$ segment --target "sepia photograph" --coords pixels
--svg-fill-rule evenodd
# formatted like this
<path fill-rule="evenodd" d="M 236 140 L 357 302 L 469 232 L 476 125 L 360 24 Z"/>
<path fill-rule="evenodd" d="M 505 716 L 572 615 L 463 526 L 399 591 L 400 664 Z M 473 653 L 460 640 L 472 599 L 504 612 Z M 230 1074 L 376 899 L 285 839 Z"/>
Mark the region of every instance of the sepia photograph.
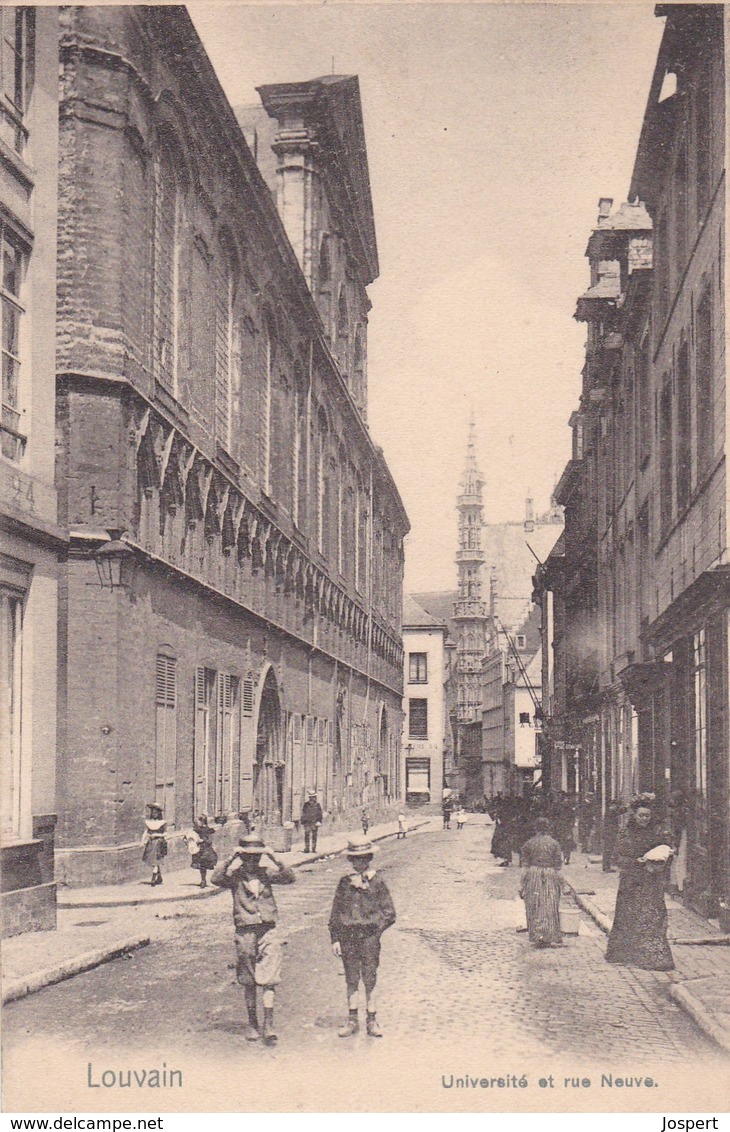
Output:
<path fill-rule="evenodd" d="M 0 849 L 2 964 L 2 1103 L 5 1113 L 688 1113 L 709 1129 L 730 1106 L 730 571 L 725 295 L 728 11 L 723 3 L 252 1 L 235 3 L 0 6 Z"/>

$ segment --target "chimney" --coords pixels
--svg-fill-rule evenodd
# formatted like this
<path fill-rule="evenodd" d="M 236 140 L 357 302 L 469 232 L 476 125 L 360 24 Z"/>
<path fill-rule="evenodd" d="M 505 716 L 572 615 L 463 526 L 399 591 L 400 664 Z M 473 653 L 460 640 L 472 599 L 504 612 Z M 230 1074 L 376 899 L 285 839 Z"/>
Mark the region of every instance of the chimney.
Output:
<path fill-rule="evenodd" d="M 598 207 L 598 222 L 599 224 L 610 215 L 613 204 L 613 198 L 599 198 Z"/>
<path fill-rule="evenodd" d="M 526 500 L 526 505 L 524 525 L 524 529 L 526 533 L 530 533 L 534 530 L 535 526 L 534 503 L 529 488 Z"/>

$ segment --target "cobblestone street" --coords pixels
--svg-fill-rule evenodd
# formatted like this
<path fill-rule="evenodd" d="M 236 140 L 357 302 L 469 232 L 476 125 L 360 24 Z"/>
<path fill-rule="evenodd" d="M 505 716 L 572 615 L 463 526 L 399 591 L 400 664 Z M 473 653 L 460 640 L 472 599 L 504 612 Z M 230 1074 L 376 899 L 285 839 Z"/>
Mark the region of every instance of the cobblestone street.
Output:
<path fill-rule="evenodd" d="M 561 951 L 535 951 L 517 929 L 525 920 L 517 892 L 519 869 L 499 869 L 489 853 L 490 830 L 475 816 L 463 832 L 434 830 L 383 843 L 377 862 L 390 884 L 398 912 L 398 924 L 384 936 L 380 983 L 382 1042 L 360 1036 L 344 1043 L 335 1033 L 346 1012 L 342 968 L 331 954 L 326 924 L 336 880 L 346 865 L 336 857 L 298 870 L 296 886 L 276 890 L 288 941 L 284 981 L 277 996 L 278 1048 L 271 1050 L 242 1041 L 242 995 L 234 982 L 230 896 L 169 909 L 169 938 L 131 956 L 79 976 L 5 1008 L 7 1080 L 42 1063 L 49 1088 L 63 1090 L 58 1077 L 89 1072 L 96 1081 L 105 1069 L 162 1067 L 184 1069 L 184 1089 L 157 1091 L 153 1104 L 164 1111 L 190 1106 L 190 1089 L 206 1108 L 364 1108 L 374 1103 L 368 1080 L 377 1069 L 379 1107 L 387 1109 L 389 1096 L 403 1099 L 400 1107 L 501 1109 L 526 1108 L 667 1107 L 677 1072 L 690 1073 L 707 1106 L 720 1088 L 728 1064 L 667 996 L 667 975 L 608 966 L 604 961 L 605 937 L 586 917 Z M 466 1076 L 509 1079 L 524 1074 L 529 1081 L 525 1090 L 510 1083 L 469 1091 L 448 1082 Z M 90 1109 L 132 1105 L 128 1090 L 89 1088 Z M 623 1086 L 600 1086 L 601 1074 L 654 1079 L 657 1086 L 634 1085 L 629 1104 Z M 565 1087 L 564 1076 L 589 1076 L 592 1086 Z M 152 1102 L 148 1091 L 137 1100 L 140 1111 Z M 539 1080 L 553 1074 L 554 1085 L 540 1089 Z"/>

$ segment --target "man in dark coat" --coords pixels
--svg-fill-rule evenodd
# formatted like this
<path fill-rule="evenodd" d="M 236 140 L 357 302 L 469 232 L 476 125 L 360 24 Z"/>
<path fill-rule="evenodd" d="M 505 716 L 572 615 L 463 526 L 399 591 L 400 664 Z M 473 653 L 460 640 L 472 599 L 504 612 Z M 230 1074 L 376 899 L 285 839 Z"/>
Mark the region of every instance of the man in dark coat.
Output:
<path fill-rule="evenodd" d="M 300 821 L 304 830 L 305 844 L 305 852 L 316 852 L 318 831 L 323 819 L 323 811 L 317 799 L 316 792 L 312 791 L 302 808 Z"/>

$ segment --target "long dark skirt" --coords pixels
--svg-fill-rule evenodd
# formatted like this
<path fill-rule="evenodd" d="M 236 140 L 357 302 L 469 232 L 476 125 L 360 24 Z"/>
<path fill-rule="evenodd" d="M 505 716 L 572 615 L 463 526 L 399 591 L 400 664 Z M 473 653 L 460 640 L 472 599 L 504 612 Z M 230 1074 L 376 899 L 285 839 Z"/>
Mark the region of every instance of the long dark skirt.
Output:
<path fill-rule="evenodd" d="M 556 868 L 531 866 L 526 869 L 525 877 L 522 887 L 525 904 L 527 923 L 530 942 L 537 945 L 561 944 L 562 940 L 559 917 L 559 910 L 561 890 L 560 876 Z"/>
<path fill-rule="evenodd" d="M 508 827 L 502 822 L 498 822 L 493 833 L 491 845 L 491 852 L 495 857 L 507 860 L 511 860 L 513 849 L 511 836 Z"/>
<path fill-rule="evenodd" d="M 609 937 L 606 958 L 608 962 L 637 967 L 649 970 L 673 970 L 674 964 L 667 937 L 668 917 L 664 896 L 664 871 L 653 873 L 647 872 L 643 866 L 640 872 L 633 870 L 621 871 L 612 930 Z"/>

